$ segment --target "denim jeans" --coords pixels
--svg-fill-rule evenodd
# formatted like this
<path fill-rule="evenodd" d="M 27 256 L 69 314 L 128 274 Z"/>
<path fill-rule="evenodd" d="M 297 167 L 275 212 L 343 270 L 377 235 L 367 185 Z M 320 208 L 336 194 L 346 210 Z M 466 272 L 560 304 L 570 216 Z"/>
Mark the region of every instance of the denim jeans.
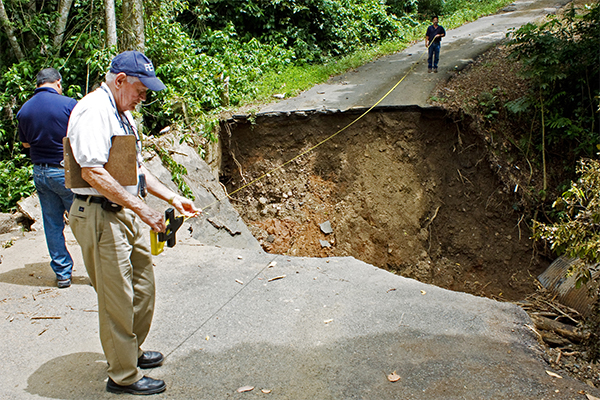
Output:
<path fill-rule="evenodd" d="M 34 165 L 34 181 L 40 202 L 43 216 L 43 223 L 48 250 L 52 260 L 51 267 L 55 273 L 58 280 L 70 279 L 72 274 L 73 260 L 65 245 L 64 228 L 64 213 L 69 210 L 73 201 L 73 194 L 69 189 L 65 188 L 65 182 L 64 169 L 37 165 Z"/>
<path fill-rule="evenodd" d="M 429 46 L 428 61 L 428 68 L 431 69 L 437 69 L 438 67 L 439 55 L 440 53 L 441 43 L 437 42 L 438 43 L 434 42 Z"/>

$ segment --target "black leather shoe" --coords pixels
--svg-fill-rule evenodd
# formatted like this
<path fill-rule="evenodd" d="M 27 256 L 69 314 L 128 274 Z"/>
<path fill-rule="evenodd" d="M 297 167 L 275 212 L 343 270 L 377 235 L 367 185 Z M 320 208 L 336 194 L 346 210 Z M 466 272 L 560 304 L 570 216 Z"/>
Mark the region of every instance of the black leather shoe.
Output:
<path fill-rule="evenodd" d="M 148 395 L 160 393 L 166 390 L 166 383 L 162 380 L 156 380 L 152 378 L 144 376 L 143 378 L 136 382 L 130 385 L 125 386 L 117 385 L 110 377 L 108 380 L 106 390 L 112 393 L 126 393 L 136 395 Z"/>
<path fill-rule="evenodd" d="M 153 351 L 145 351 L 142 356 L 138 357 L 138 367 L 145 369 L 157 367 L 161 365 L 164 359 L 164 355 L 159 352 Z"/>

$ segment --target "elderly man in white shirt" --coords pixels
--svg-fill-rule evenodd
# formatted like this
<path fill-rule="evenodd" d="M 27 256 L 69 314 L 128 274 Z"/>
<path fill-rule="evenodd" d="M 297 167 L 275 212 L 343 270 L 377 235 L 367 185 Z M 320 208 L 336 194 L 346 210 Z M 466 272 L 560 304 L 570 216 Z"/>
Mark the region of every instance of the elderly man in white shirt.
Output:
<path fill-rule="evenodd" d="M 191 201 L 174 193 L 151 175 L 141 162 L 139 139 L 130 111 L 139 103 L 145 100 L 147 90 L 162 90 L 166 87 L 156 76 L 151 61 L 140 52 L 128 50 L 112 59 L 110 71 L 101 87 L 84 97 L 73 110 L 69 122 L 67 134 L 70 141 L 74 158 L 81 167 L 82 178 L 90 184 L 90 188 L 72 189 L 76 196 L 69 215 L 71 228 L 80 246 L 88 274 L 97 293 L 101 343 L 109 366 L 107 391 L 115 393 L 144 394 L 160 393 L 166 389 L 164 381 L 144 376 L 139 368 L 151 368 L 161 365 L 165 357 L 160 352 L 143 351 L 141 347 L 150 329 L 154 308 L 154 275 L 149 245 L 142 235 L 142 221 L 156 232 L 164 232 L 166 228 L 163 214 L 149 207 L 139 195 L 146 186 L 148 192 L 169 203 L 185 216 L 195 216 L 199 211 Z M 135 135 L 137 144 L 137 163 L 138 185 L 122 187 L 104 167 L 109 157 L 113 135 Z"/>

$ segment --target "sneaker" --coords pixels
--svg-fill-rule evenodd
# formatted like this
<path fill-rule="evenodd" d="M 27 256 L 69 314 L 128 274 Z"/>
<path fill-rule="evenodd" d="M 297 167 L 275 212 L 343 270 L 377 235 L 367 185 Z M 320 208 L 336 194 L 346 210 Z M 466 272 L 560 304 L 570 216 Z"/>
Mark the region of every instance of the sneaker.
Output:
<path fill-rule="evenodd" d="M 432 69 L 430 68 L 428 68 L 428 73 L 431 73 L 432 71 Z"/>
<path fill-rule="evenodd" d="M 438 69 L 436 67 L 433 71 L 434 73 L 438 73 Z"/>
<path fill-rule="evenodd" d="M 57 280 L 57 284 L 58 288 L 67 288 L 71 286 L 71 279 L 64 279 L 62 280 Z"/>

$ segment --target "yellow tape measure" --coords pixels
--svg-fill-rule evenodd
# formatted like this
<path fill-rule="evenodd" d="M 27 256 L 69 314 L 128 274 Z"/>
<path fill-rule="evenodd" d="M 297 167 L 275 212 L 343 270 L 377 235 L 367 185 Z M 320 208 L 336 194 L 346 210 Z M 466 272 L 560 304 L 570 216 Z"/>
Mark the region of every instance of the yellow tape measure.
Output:
<path fill-rule="evenodd" d="M 170 208 L 165 211 L 166 231 L 164 232 L 156 232 L 152 230 L 150 231 L 151 243 L 151 255 L 158 255 L 164 251 L 165 244 L 168 247 L 174 247 L 176 243 L 176 233 L 183 223 L 183 222 L 192 217 L 179 216 L 175 217 L 174 208 Z"/>

